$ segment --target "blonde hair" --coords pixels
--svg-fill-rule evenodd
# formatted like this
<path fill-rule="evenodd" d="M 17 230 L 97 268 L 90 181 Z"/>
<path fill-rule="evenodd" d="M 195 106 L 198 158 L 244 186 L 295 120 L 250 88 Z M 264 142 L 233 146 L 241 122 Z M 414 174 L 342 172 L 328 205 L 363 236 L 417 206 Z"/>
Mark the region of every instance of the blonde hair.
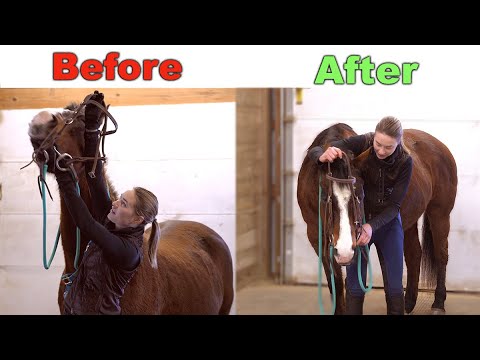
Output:
<path fill-rule="evenodd" d="M 135 187 L 133 188 L 135 195 L 135 210 L 136 214 L 144 218 L 144 224 L 152 223 L 152 227 L 149 239 L 149 245 L 148 252 L 149 260 L 153 268 L 158 268 L 157 259 L 157 251 L 160 234 L 160 228 L 156 219 L 158 212 L 158 201 L 156 196 L 151 192 L 141 187 Z"/>
<path fill-rule="evenodd" d="M 375 132 L 379 132 L 396 139 L 397 142 L 405 152 L 409 153 L 409 151 L 406 147 L 403 140 L 403 129 L 401 123 L 399 119 L 393 116 L 386 116 L 379 121 L 375 128 Z"/>

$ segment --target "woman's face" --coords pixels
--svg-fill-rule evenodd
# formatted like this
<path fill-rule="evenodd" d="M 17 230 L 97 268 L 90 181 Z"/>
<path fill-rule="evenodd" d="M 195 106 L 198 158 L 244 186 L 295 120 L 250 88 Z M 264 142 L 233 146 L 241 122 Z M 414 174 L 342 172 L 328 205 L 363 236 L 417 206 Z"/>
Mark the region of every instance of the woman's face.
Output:
<path fill-rule="evenodd" d="M 135 212 L 135 194 L 134 190 L 128 190 L 121 195 L 120 198 L 112 203 L 112 208 L 108 214 L 107 218 L 114 223 L 118 229 L 128 227 L 134 227 L 138 225 L 143 221 L 142 217 L 137 215 Z"/>
<path fill-rule="evenodd" d="M 386 158 L 392 154 L 396 149 L 398 145 L 397 140 L 394 138 L 379 132 L 376 132 L 374 136 L 373 146 L 377 157 L 382 160 Z"/>

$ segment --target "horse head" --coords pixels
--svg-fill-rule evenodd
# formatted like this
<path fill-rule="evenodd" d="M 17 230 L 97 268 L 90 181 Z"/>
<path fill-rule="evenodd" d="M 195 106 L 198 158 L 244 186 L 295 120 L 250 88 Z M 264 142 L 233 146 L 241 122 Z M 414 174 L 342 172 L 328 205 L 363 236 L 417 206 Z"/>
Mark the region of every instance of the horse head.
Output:
<path fill-rule="evenodd" d="M 48 163 L 48 172 L 54 173 L 54 161 L 48 161 L 47 157 L 54 156 L 58 159 L 65 159 L 67 164 L 73 163 L 72 159 L 77 159 L 82 156 L 84 147 L 84 140 L 83 135 L 85 128 L 84 108 L 80 109 L 76 104 L 72 103 L 61 112 L 53 113 L 46 111 L 41 111 L 35 115 L 29 125 L 28 134 L 34 150 L 32 157 L 34 162 L 41 167 L 44 163 Z M 73 165 L 77 174 L 80 174 L 83 170 L 83 163 L 76 161 Z"/>
<path fill-rule="evenodd" d="M 359 236 L 364 217 L 363 202 L 364 197 L 363 186 L 363 182 L 359 166 L 361 160 L 353 159 L 353 154 L 349 153 L 343 153 L 342 159 L 338 158 L 332 163 L 325 163 L 320 166 L 320 184 L 321 194 L 320 211 L 323 230 L 324 248 L 328 251 L 328 245 L 333 247 L 333 254 L 338 265 L 347 265 L 351 263 L 353 259 L 356 246 L 356 241 Z"/>

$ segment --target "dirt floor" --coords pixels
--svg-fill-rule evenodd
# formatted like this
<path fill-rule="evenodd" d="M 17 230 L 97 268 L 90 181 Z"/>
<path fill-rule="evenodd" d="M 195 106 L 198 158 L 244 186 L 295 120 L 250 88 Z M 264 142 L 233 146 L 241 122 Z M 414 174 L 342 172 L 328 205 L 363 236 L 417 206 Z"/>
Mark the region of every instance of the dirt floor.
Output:
<path fill-rule="evenodd" d="M 272 282 L 259 282 L 243 288 L 236 293 L 236 311 L 238 315 L 308 315 L 331 314 L 332 300 L 327 287 L 322 287 L 322 303 L 319 302 L 318 287 L 314 285 L 278 285 Z M 448 292 L 445 306 L 447 315 L 480 315 L 480 293 L 456 293 Z M 365 295 L 364 315 L 386 315 L 386 307 L 383 289 L 373 289 Z M 429 292 L 419 292 L 417 304 L 411 315 L 432 315 L 430 308 L 435 294 Z"/>

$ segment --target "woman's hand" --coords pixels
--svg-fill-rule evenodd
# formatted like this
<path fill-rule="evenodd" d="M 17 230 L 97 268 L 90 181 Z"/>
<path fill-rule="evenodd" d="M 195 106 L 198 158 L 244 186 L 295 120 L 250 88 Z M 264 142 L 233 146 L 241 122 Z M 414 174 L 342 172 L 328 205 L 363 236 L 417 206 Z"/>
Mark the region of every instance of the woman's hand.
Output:
<path fill-rule="evenodd" d="M 370 241 L 372 234 L 372 228 L 370 224 L 367 223 L 362 225 L 362 229 L 361 234 L 357 241 L 356 245 L 359 246 L 363 246 L 367 245 Z"/>
<path fill-rule="evenodd" d="M 87 130 L 97 130 L 101 126 L 102 122 L 103 112 L 101 108 L 96 105 L 92 103 L 88 103 L 85 108 L 85 126 Z M 104 94 L 99 92 L 96 89 L 89 101 L 94 101 L 105 107 Z"/>
<path fill-rule="evenodd" d="M 327 162 L 333 162 L 337 157 L 341 159 L 343 154 L 341 150 L 339 148 L 335 147 L 331 146 L 333 147 L 328 147 L 323 154 L 319 157 L 319 161 L 323 163 Z"/>

